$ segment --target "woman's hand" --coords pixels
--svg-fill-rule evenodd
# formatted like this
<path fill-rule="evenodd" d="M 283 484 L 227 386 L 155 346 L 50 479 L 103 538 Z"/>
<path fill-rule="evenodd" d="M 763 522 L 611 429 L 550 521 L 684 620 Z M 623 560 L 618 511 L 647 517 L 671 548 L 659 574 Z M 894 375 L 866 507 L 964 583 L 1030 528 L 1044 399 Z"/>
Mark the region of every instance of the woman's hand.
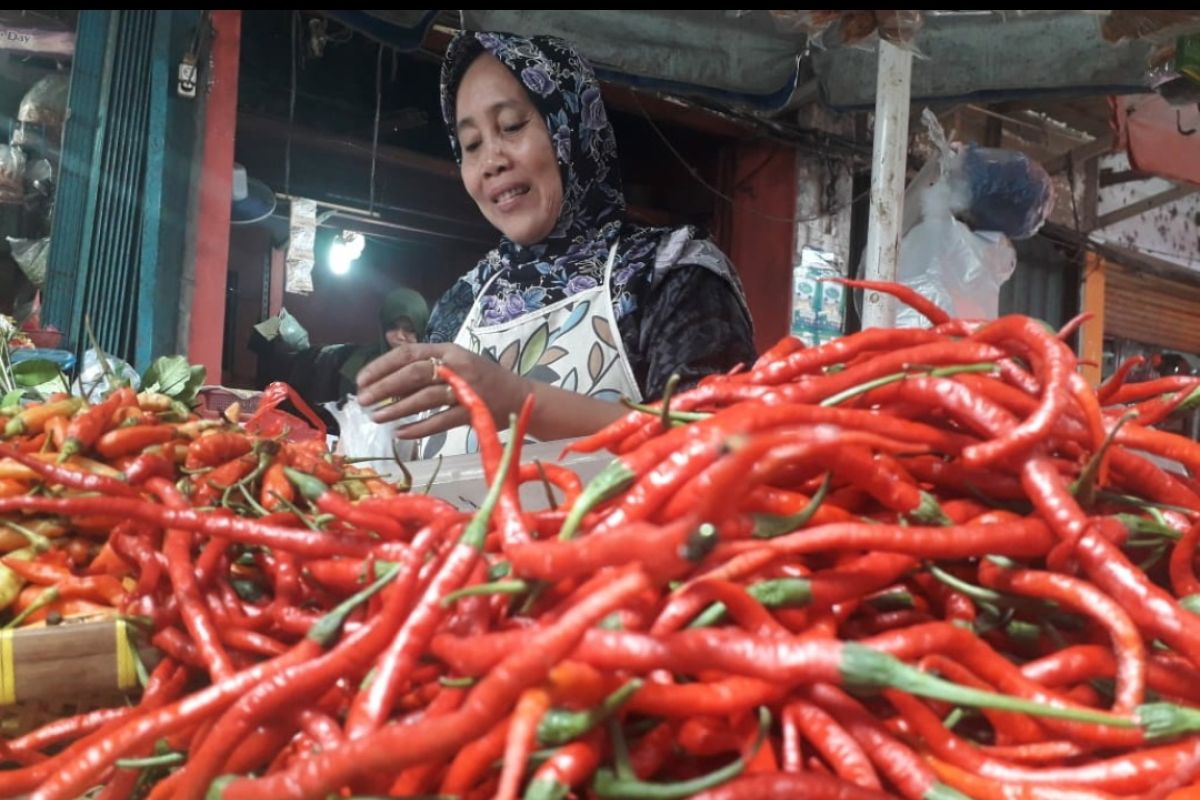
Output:
<path fill-rule="evenodd" d="M 454 344 L 407 344 L 392 349 L 363 368 L 357 376 L 358 402 L 368 409 L 377 406 L 370 415 L 375 422 L 384 423 L 433 409 L 449 406 L 448 410 L 396 430 L 398 438 L 412 439 L 424 437 L 470 423 L 467 410 L 458 405 L 450 386 L 435 376 L 435 358 L 468 382 L 487 405 L 498 425 L 506 425 L 509 415 L 518 412 L 531 387 L 527 380 L 495 363 Z"/>

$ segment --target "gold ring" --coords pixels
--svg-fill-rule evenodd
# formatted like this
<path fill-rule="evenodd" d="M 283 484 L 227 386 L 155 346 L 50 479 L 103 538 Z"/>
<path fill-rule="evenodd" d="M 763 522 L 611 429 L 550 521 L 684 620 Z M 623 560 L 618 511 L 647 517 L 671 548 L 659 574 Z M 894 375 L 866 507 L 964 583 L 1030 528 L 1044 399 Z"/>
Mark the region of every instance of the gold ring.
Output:
<path fill-rule="evenodd" d="M 440 381 L 438 373 L 439 369 L 443 364 L 442 360 L 435 356 L 430 358 L 430 362 L 432 367 L 432 372 L 431 383 L 437 384 Z"/>

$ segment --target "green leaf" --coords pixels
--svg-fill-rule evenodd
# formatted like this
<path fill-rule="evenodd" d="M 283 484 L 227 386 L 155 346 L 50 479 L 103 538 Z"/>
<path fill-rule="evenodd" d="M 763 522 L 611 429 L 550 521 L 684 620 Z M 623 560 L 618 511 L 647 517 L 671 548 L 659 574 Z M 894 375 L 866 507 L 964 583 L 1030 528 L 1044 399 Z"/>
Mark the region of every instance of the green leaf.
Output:
<path fill-rule="evenodd" d="M 531 336 L 526 343 L 519 362 L 519 374 L 524 375 L 528 374 L 539 361 L 545 352 L 549 339 L 548 326 L 544 322 Z"/>
<path fill-rule="evenodd" d="M 161 356 L 151 364 L 143 377 L 142 383 L 144 391 L 157 392 L 184 402 L 190 402 L 204 381 L 206 373 L 204 366 L 190 366 L 184 356 Z"/>
<path fill-rule="evenodd" d="M 206 377 L 206 368 L 201 365 L 195 365 L 190 367 L 190 376 L 185 389 L 176 399 L 189 404 L 193 402 L 199 389 L 204 385 Z"/>
<path fill-rule="evenodd" d="M 14 365 L 12 371 L 18 385 L 29 387 L 37 386 L 54 380 L 60 375 L 60 367 L 52 361 L 41 359 L 30 359 Z"/>
<path fill-rule="evenodd" d="M 6 393 L 0 403 L 0 408 L 6 408 L 19 404 L 23 396 L 23 392 L 19 390 Z"/>

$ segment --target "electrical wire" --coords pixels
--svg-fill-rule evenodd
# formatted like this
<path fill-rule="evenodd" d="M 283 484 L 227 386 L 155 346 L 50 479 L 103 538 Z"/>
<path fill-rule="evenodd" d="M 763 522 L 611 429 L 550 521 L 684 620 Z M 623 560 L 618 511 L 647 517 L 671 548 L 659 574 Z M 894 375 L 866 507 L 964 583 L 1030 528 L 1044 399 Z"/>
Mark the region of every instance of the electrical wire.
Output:
<path fill-rule="evenodd" d="M 375 91 L 376 96 L 371 160 L 369 202 L 368 209 L 369 213 L 374 213 L 376 186 L 376 172 L 378 157 L 378 144 L 380 124 L 382 88 L 382 70 L 384 47 L 382 43 L 378 45 Z"/>
<path fill-rule="evenodd" d="M 285 146 L 284 184 L 284 194 L 290 194 L 291 150 L 292 140 L 292 129 L 294 124 L 297 89 L 297 48 L 299 17 L 299 11 L 293 11 L 292 15 L 290 53 L 290 86 L 288 127 Z"/>
<path fill-rule="evenodd" d="M 740 211 L 744 211 L 769 221 L 793 224 L 804 224 L 840 213 L 871 194 L 868 189 L 839 207 L 829 209 L 823 213 L 804 218 L 793 215 L 792 217 L 783 217 L 767 214 L 747 205 L 724 193 L 706 181 L 703 177 L 674 146 L 646 111 L 636 91 L 631 94 L 640 113 L 666 147 L 695 180 L 709 192 Z"/>

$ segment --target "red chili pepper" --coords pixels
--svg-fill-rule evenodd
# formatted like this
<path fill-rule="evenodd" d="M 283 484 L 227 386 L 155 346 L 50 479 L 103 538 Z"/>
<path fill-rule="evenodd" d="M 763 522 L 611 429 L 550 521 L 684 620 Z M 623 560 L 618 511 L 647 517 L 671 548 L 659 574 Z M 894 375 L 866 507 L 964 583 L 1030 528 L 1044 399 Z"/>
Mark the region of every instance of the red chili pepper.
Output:
<path fill-rule="evenodd" d="M 511 724 L 511 717 L 502 720 L 485 733 L 472 741 L 460 750 L 451 762 L 437 794 L 456 796 L 461 795 L 479 784 L 491 769 L 493 763 L 504 755 L 507 735 Z"/>
<path fill-rule="evenodd" d="M 1146 361 L 1143 356 L 1134 356 L 1123 361 L 1108 380 L 1101 384 L 1096 391 L 1098 400 L 1104 405 L 1108 405 L 1110 400 L 1123 385 L 1130 371 Z"/>
<path fill-rule="evenodd" d="M 1066 788 L 1068 787 L 1005 784 L 986 779 L 928 755 L 926 759 L 943 782 L 977 800 L 1115 800 L 1115 795 L 1097 790 Z"/>
<path fill-rule="evenodd" d="M 1001 743 L 1014 742 L 1027 743 L 1044 741 L 1047 737 L 1045 729 L 1035 720 L 1026 715 L 988 709 L 982 709 L 983 714 L 991 725 L 996 735 L 996 741 Z M 941 654 L 934 653 L 921 659 L 918 663 L 919 669 L 935 672 L 958 684 L 988 691 L 996 691 L 996 687 L 983 680 L 956 661 Z"/>
<path fill-rule="evenodd" d="M 945 341 L 942 336 L 930 330 L 911 328 L 907 329 L 870 329 L 825 343 L 815 347 L 795 352 L 785 359 L 772 362 L 761 369 L 756 369 L 736 379 L 755 384 L 777 385 L 793 380 L 800 375 L 818 373 L 823 368 L 848 361 L 861 353 L 876 351 L 889 351 L 916 347 L 921 345 Z"/>
<path fill-rule="evenodd" d="M 560 619 L 534 634 L 530 648 L 511 654 L 471 690 L 463 710 L 404 726 L 389 726 L 331 752 L 316 755 L 300 768 L 254 780 L 239 778 L 215 787 L 214 796 L 226 800 L 274 797 L 283 800 L 322 796 L 360 775 L 384 768 L 394 771 L 429 758 L 444 758 L 471 739 L 473 732 L 495 724 L 505 714 L 518 693 L 545 680 L 550 665 L 564 658 L 587 629 L 632 597 L 649 588 L 645 576 L 635 569 L 623 574 L 564 614 Z"/>
<path fill-rule="evenodd" d="M 347 716 L 346 729 L 349 740 L 359 739 L 380 728 L 390 713 L 399 689 L 416 665 L 418 659 L 447 613 L 443 598 L 462 586 L 480 558 L 493 511 L 504 493 L 515 445 L 515 437 L 505 450 L 492 481 L 492 485 L 479 511 L 471 520 L 379 661 L 371 685 L 356 697 Z"/>
<path fill-rule="evenodd" d="M 532 775 L 524 797 L 564 797 L 591 777 L 599 766 L 604 752 L 604 737 L 600 731 L 593 731 L 581 739 L 558 748 Z"/>
<path fill-rule="evenodd" d="M 954 658 L 1000 692 L 1058 708 L 1078 707 L 1064 697 L 1026 678 L 1017 667 L 972 633 L 949 623 L 933 622 L 898 631 L 889 631 L 861 641 L 863 645 L 889 654 L 903 661 L 914 661 L 932 653 L 940 653 Z M 1116 747 L 1138 746 L 1144 743 L 1145 737 L 1140 730 L 1046 718 L 1039 723 L 1072 739 Z M 1114 720 L 1122 719 L 1121 715 L 1113 715 Z"/>
<path fill-rule="evenodd" d="M 440 365 L 437 369 L 437 376 L 450 385 L 458 401 L 470 413 L 471 425 L 475 430 L 486 478 L 490 483 L 496 480 L 502 455 L 502 448 L 491 412 L 484 402 L 468 383 L 447 367 Z M 513 473 L 504 483 L 498 506 L 498 517 L 504 542 L 511 543 L 529 541 L 530 537 L 526 523 L 522 518 L 517 491 L 517 469 L 514 465 Z M 529 395 L 522 411 L 527 423 L 531 407 Z M 519 453 L 513 464 L 520 465 Z"/>
<path fill-rule="evenodd" d="M 1165 393 L 1179 391 L 1190 392 L 1200 388 L 1200 377 L 1181 375 L 1176 375 L 1124 385 L 1104 398 L 1104 405 L 1121 405 L 1139 402 Z"/>
<path fill-rule="evenodd" d="M 107 459 L 115 459 L 124 456 L 139 453 L 149 446 L 168 443 L 176 436 L 175 427 L 167 425 L 136 425 L 131 427 L 119 428 L 109 431 L 100 437 L 96 443 L 96 452 Z"/>
<path fill-rule="evenodd" d="M 1084 569 L 1097 586 L 1122 606 L 1139 626 L 1153 633 L 1188 657 L 1193 664 L 1200 665 L 1200 618 L 1181 608 L 1176 600 L 1149 580 L 1146 575 L 1131 564 L 1118 547 L 1104 537 L 1091 532 L 1089 521 L 1070 495 L 1058 473 L 1041 459 L 1032 459 L 1024 465 L 1022 477 L 1032 501 L 1063 541 L 1074 543 L 1075 553 Z"/>
<path fill-rule="evenodd" d="M 311 502 L 323 513 L 331 514 L 347 523 L 378 533 L 391 540 L 403 540 L 408 538 L 408 532 L 404 526 L 389 517 L 366 510 L 359 505 L 353 504 L 344 496 L 336 492 L 317 478 L 285 467 L 284 472 L 290 482 Z"/>
<path fill-rule="evenodd" d="M 886 690 L 885 695 L 904 715 L 924 742 L 938 757 L 990 779 L 1006 783 L 1029 783 L 1092 787 L 1123 794 L 1144 792 L 1172 775 L 1184 765 L 1200 758 L 1200 737 L 1191 737 L 1169 745 L 1150 748 L 1111 759 L 1099 760 L 1076 767 L 1033 768 L 1008 764 L 988 758 L 962 741 L 941 723 L 940 719 L 918 700 L 904 693 Z"/>
<path fill-rule="evenodd" d="M 184 466 L 190 470 L 214 466 L 225 463 L 251 452 L 253 444 L 250 438 L 244 433 L 223 431 L 205 433 L 188 445 L 187 456 Z"/>
<path fill-rule="evenodd" d="M 177 529 L 168 529 L 164 537 L 163 549 L 167 559 L 167 572 L 176 596 L 179 601 L 182 618 L 190 634 L 197 645 L 209 671 L 216 681 L 224 680 L 234 675 L 234 667 L 223 647 L 217 630 L 205 607 L 190 555 L 192 536 L 189 532 Z M 154 478 L 147 482 L 147 488 L 154 493 L 167 505 L 176 509 L 186 509 L 187 502 L 172 483 L 162 478 Z"/>
<path fill-rule="evenodd" d="M 1047 687 L 1069 685 L 1095 679 L 1108 679 L 1116 675 L 1116 661 L 1107 649 L 1095 645 L 1076 645 L 1022 665 L 1021 674 Z M 1158 694 L 1177 699 L 1187 705 L 1200 705 L 1200 672 L 1188 665 L 1165 661 L 1165 654 L 1155 654 L 1149 661 L 1147 671 L 1147 685 Z"/>
<path fill-rule="evenodd" d="M 374 542 L 360 537 L 295 529 L 248 519 L 187 510 L 170 509 L 134 498 L 106 497 L 81 497 L 59 498 L 20 496 L 0 499 L 0 512 L 28 510 L 74 517 L 77 524 L 80 517 L 87 514 L 104 514 L 106 520 L 123 517 L 150 523 L 162 528 L 178 528 L 213 536 L 223 536 L 232 541 L 281 549 L 299 554 L 323 557 L 338 555 L 362 557 L 374 552 L 385 558 L 391 551 L 385 542 Z M 108 520 L 106 530 L 114 524 Z"/>
<path fill-rule="evenodd" d="M 170 659 L 165 659 L 155 669 L 151 675 L 138 706 L 143 711 L 158 708 L 176 699 L 185 687 L 187 679 L 186 670 L 180 668 Z M 97 796 L 97 800 L 114 800 L 131 796 L 141 777 L 138 770 L 118 769 Z M 147 748 L 135 755 L 143 757 L 152 755 L 152 750 Z"/>
<path fill-rule="evenodd" d="M 1200 522 L 1191 525 L 1173 548 L 1169 563 L 1171 584 L 1176 597 L 1180 598 L 1200 593 L 1200 582 L 1195 573 L 1194 566 L 1197 543 L 1200 542 Z"/>
<path fill-rule="evenodd" d="M 132 405 L 136 406 L 136 396 L 132 389 L 124 387 L 114 392 L 107 398 L 99 403 L 81 411 L 72 418 L 65 431 L 66 437 L 60 452 L 59 461 L 65 461 L 69 456 L 88 451 L 112 424 L 114 414 L 119 408 Z"/>
<path fill-rule="evenodd" d="M 1113 712 L 1131 712 L 1143 702 L 1146 676 L 1146 651 L 1140 633 L 1124 609 L 1107 595 L 1089 583 L 1069 576 L 1033 570 L 1006 571 L 984 558 L 979 565 L 979 578 L 984 585 L 1018 594 L 1046 599 L 1089 617 L 1108 630 L 1113 642 L 1118 664 Z"/>
<path fill-rule="evenodd" d="M 538 688 L 526 689 L 521 695 L 514 710 L 503 753 L 503 764 L 498 789 L 495 796 L 496 800 L 517 800 L 521 780 L 526 770 L 530 754 L 537 740 L 538 726 L 543 716 L 550 708 L 550 698 L 545 690 Z"/>
<path fill-rule="evenodd" d="M 187 778 L 177 791 L 177 797 L 200 797 L 208 785 L 221 769 L 222 763 L 242 735 L 260 721 L 284 707 L 289 701 L 306 693 L 323 690 L 334 683 L 338 676 L 353 668 L 365 666 L 395 634 L 409 608 L 412 595 L 416 588 L 417 571 L 427 551 L 423 548 L 412 548 L 396 570 L 400 580 L 385 600 L 384 611 L 371 617 L 369 622 L 328 653 L 301 663 L 282 664 L 279 674 L 235 704 L 226 714 L 186 767 Z M 321 631 L 306 638 L 318 643 L 317 651 L 324 645 L 325 632 Z M 371 586 L 377 588 L 391 576 L 386 574 Z M 370 587 L 355 597 L 372 591 Z"/>
<path fill-rule="evenodd" d="M 73 468 L 44 461 L 39 458 L 16 450 L 8 446 L 0 445 L 0 457 L 9 457 L 38 473 L 45 481 L 57 483 L 70 488 L 85 492 L 97 492 L 103 494 L 123 496 L 136 496 L 137 492 L 125 482 L 105 474 L 82 472 Z"/>
<path fill-rule="evenodd" d="M 324 454 L 296 443 L 289 443 L 284 446 L 283 452 L 285 464 L 301 472 L 312 475 L 328 484 L 334 484 L 341 480 L 343 476 L 339 469 L 325 459 Z"/>
<path fill-rule="evenodd" d="M 521 484 L 529 482 L 545 482 L 559 489 L 564 495 L 563 503 L 569 507 L 578 497 L 583 487 L 578 475 L 571 469 L 555 463 L 538 461 L 538 462 L 521 464 L 518 479 Z"/>
<path fill-rule="evenodd" d="M 269 511 L 275 511 L 295 502 L 295 490 L 291 482 L 287 478 L 285 472 L 285 463 L 281 459 L 271 464 L 264 473 L 260 493 L 260 504 Z"/>
<path fill-rule="evenodd" d="M 923 316 L 934 326 L 941 325 L 950 322 L 951 318 L 947 312 L 909 286 L 893 282 L 866 280 L 852 280 L 838 277 L 823 279 L 832 282 L 839 283 L 849 287 L 880 292 L 891 295 Z"/>
<path fill-rule="evenodd" d="M 774 551 L 777 555 L 852 550 L 879 550 L 928 558 L 951 559 L 969 558 L 984 553 L 1014 557 L 1038 557 L 1046 554 L 1056 542 L 1047 525 L 1035 517 L 1004 523 L 987 523 L 979 519 L 967 525 L 944 527 L 927 527 L 856 523 L 839 523 L 810 528 L 763 542 L 735 542 L 719 545 L 714 552 L 716 558 L 762 548 Z"/>
<path fill-rule="evenodd" d="M 893 736 L 856 701 L 841 690 L 828 684 L 818 683 L 806 691 L 809 699 L 834 717 L 861 746 L 880 773 L 908 800 L 919 800 L 936 795 L 940 784 L 931 769 L 910 749 Z"/>
<path fill-rule="evenodd" d="M 137 710 L 131 706 L 121 706 L 112 708 L 104 708 L 54 720 L 28 733 L 6 742 L 7 751 L 6 756 L 15 758 L 26 764 L 42 760 L 41 753 L 52 747 L 87 735 L 105 726 L 130 718 Z"/>
<path fill-rule="evenodd" d="M 113 608 L 120 608 L 127 595 L 119 580 L 107 575 L 99 575 L 82 577 L 74 575 L 68 568 L 58 566 L 42 561 L 28 561 L 8 557 L 0 559 L 0 563 L 24 579 L 38 585 L 55 587 L 60 597 L 65 600 L 86 599 L 105 604 Z"/>

